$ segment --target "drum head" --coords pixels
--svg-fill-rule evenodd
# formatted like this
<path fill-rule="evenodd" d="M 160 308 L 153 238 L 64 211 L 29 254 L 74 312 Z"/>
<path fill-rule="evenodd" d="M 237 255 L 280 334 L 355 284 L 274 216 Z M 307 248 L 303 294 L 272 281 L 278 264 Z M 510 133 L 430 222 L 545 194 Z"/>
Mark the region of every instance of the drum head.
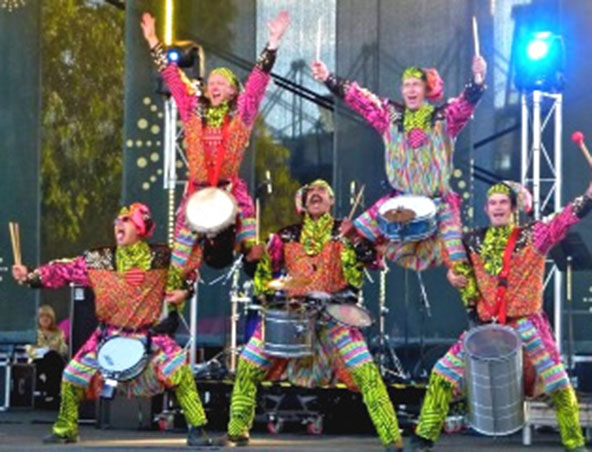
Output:
<path fill-rule="evenodd" d="M 371 316 L 367 310 L 356 305 L 348 304 L 331 303 L 326 306 L 327 313 L 337 321 L 348 326 L 363 328 L 371 326 L 373 322 Z"/>
<path fill-rule="evenodd" d="M 228 226 L 234 223 L 238 210 L 237 203 L 234 197 L 226 191 L 215 187 L 207 187 L 192 194 L 187 203 L 186 208 L 186 214 L 187 222 L 192 230 L 196 232 L 214 235 Z"/>
<path fill-rule="evenodd" d="M 380 206 L 379 210 L 379 214 L 383 216 L 388 212 L 394 210 L 398 210 L 403 211 L 407 210 L 411 211 L 415 214 L 415 218 L 429 217 L 436 215 L 436 205 L 430 198 L 418 195 L 400 195 L 392 198 Z"/>
<path fill-rule="evenodd" d="M 145 345 L 138 339 L 122 337 L 113 337 L 103 343 L 98 352 L 97 360 L 100 367 L 110 372 L 122 372 L 136 365 L 143 357 L 145 353 Z"/>
<path fill-rule="evenodd" d="M 469 331 L 465 337 L 464 342 L 464 346 L 466 353 L 473 358 L 478 359 L 486 360 L 507 359 L 507 357 L 516 353 L 521 349 L 522 345 L 521 339 L 513 328 L 495 324 L 491 324 L 475 328 Z"/>

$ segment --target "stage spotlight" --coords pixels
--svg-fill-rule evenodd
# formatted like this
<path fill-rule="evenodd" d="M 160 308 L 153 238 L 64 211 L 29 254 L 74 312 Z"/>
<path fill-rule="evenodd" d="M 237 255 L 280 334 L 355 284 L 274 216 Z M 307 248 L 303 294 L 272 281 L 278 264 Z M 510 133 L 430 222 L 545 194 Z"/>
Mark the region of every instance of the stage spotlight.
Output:
<path fill-rule="evenodd" d="M 173 62 L 178 63 L 181 57 L 181 56 L 180 52 L 178 48 L 172 48 L 167 51 L 167 58 L 169 62 Z"/>
<path fill-rule="evenodd" d="M 560 91 L 564 88 L 565 51 L 562 36 L 547 30 L 523 33 L 515 47 L 515 83 L 518 88 L 524 90 L 537 90 L 553 92 Z"/>

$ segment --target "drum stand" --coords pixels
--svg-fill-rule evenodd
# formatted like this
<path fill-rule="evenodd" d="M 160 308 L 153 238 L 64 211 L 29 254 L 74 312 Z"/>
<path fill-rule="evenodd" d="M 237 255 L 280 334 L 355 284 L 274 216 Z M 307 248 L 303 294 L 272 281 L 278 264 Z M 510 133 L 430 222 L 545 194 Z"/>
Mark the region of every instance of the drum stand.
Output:
<path fill-rule="evenodd" d="M 420 298 L 421 302 L 420 311 L 421 315 L 420 324 L 419 347 L 419 366 L 418 368 L 424 370 L 415 376 L 422 378 L 427 377 L 426 369 L 424 367 L 425 331 L 425 326 L 426 318 L 432 318 L 431 307 L 423 280 L 421 271 L 416 271 L 420 293 Z"/>
<path fill-rule="evenodd" d="M 390 336 L 386 332 L 385 323 L 389 309 L 386 305 L 386 274 L 389 268 L 387 267 L 380 272 L 379 301 L 379 331 L 378 336 L 374 337 L 372 342 L 378 344 L 373 354 L 376 363 L 380 373 L 384 380 L 388 381 L 392 381 L 396 379 L 405 380 L 409 378 L 395 352 L 390 340 Z"/>

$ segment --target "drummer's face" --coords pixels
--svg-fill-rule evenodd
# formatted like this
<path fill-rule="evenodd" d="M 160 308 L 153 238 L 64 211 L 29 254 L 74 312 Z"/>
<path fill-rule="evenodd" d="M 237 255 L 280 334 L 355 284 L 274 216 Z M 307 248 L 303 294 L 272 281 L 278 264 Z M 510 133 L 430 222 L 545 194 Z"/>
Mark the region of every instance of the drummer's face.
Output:
<path fill-rule="evenodd" d="M 402 84 L 402 94 L 405 106 L 411 110 L 416 110 L 422 107 L 424 103 L 425 97 L 425 82 L 419 78 L 412 77 L 404 80 Z"/>
<path fill-rule="evenodd" d="M 510 224 L 513 219 L 513 211 L 511 199 L 508 195 L 503 194 L 494 194 L 488 197 L 485 209 L 485 211 L 488 216 L 492 226 L 504 226 Z"/>
<path fill-rule="evenodd" d="M 208 77 L 207 86 L 207 95 L 212 105 L 217 106 L 226 101 L 228 101 L 236 94 L 236 88 L 223 76 L 219 74 L 212 74 Z"/>
<path fill-rule="evenodd" d="M 128 215 L 121 215 L 116 218 L 114 225 L 114 233 L 117 245 L 121 246 L 134 244 L 140 240 L 140 237 L 138 231 Z"/>
<path fill-rule="evenodd" d="M 309 215 L 313 218 L 318 218 L 327 213 L 330 212 L 334 202 L 333 198 L 325 187 L 321 185 L 314 185 L 307 189 L 306 202 L 306 209 Z"/>

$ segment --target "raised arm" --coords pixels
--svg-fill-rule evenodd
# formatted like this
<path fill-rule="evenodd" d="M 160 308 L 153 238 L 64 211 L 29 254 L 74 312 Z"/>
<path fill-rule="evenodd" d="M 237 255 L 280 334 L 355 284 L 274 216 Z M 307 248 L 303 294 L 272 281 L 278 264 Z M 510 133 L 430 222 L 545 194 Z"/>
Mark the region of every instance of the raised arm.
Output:
<path fill-rule="evenodd" d="M 195 90 L 183 76 L 180 70 L 175 63 L 168 62 L 164 47 L 156 35 L 154 17 L 148 13 L 144 13 L 142 17 L 141 27 L 145 38 L 150 48 L 151 55 L 154 62 L 163 79 L 167 85 L 177 105 L 180 117 L 184 121 L 188 119 L 190 114 L 194 110 L 198 100 Z"/>
<path fill-rule="evenodd" d="M 279 13 L 277 17 L 267 23 L 269 31 L 268 43 L 260 55 L 253 70 L 246 81 L 244 91 L 239 95 L 238 102 L 238 113 L 241 117 L 244 123 L 249 126 L 253 124 L 256 118 L 261 103 L 270 80 L 270 73 L 275 62 L 278 47 L 283 36 L 290 24 L 290 17 L 288 12 L 284 10 Z"/>
<path fill-rule="evenodd" d="M 59 288 L 71 283 L 87 286 L 89 285 L 88 273 L 84 257 L 80 256 L 72 259 L 62 259 L 52 261 L 33 270 L 31 270 L 22 265 L 14 265 L 12 268 L 13 277 L 21 284 L 28 284 L 32 287 L 41 288 Z"/>
<path fill-rule="evenodd" d="M 325 84 L 328 89 L 336 96 L 343 100 L 351 108 L 358 113 L 374 128 L 382 135 L 387 131 L 390 123 L 390 117 L 388 107 L 388 99 L 380 98 L 366 89 L 359 86 L 356 82 L 352 82 L 341 78 L 334 74 L 329 72 L 325 64 L 321 60 L 312 61 L 311 68 L 312 72 L 315 79 Z"/>
<path fill-rule="evenodd" d="M 533 227 L 533 244 L 540 253 L 545 254 L 556 244 L 565 238 L 570 227 L 580 221 L 592 208 L 592 181 L 584 194 L 576 198 L 570 203 L 560 212 L 555 215 L 547 222 L 544 221 L 536 222 Z"/>
<path fill-rule="evenodd" d="M 485 89 L 484 83 L 487 66 L 485 60 L 481 57 L 475 56 L 472 65 L 473 78 L 466 86 L 462 93 L 456 98 L 450 101 L 444 108 L 448 134 L 454 139 L 465 126 L 471 118 L 478 102 L 483 94 Z M 481 83 L 474 81 L 479 79 Z"/>

